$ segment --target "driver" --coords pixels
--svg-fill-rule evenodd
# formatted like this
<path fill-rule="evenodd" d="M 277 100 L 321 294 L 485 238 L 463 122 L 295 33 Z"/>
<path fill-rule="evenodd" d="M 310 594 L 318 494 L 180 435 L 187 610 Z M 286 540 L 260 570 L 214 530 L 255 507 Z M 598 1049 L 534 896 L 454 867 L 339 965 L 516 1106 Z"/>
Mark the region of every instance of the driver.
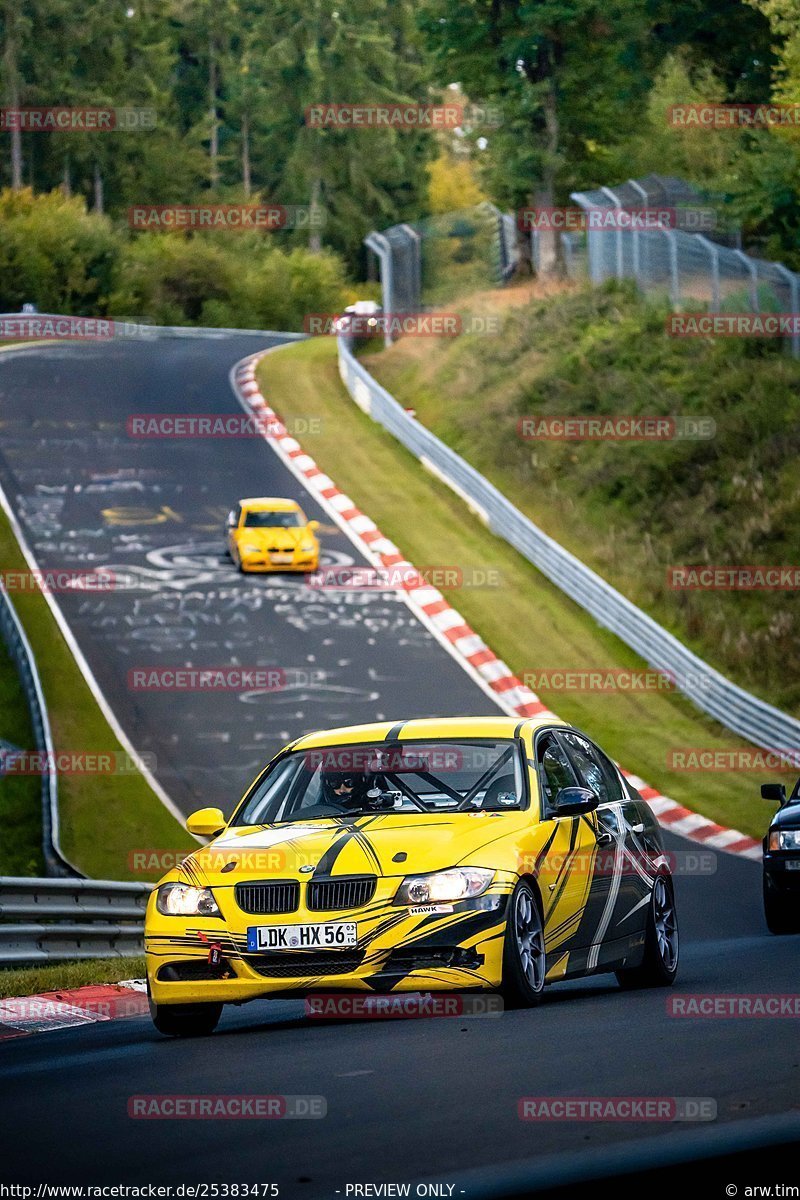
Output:
<path fill-rule="evenodd" d="M 326 771 L 322 773 L 321 788 L 322 799 L 327 804 L 335 807 L 346 808 L 358 808 L 362 807 L 366 789 L 364 776 L 353 772 L 335 771 Z"/>

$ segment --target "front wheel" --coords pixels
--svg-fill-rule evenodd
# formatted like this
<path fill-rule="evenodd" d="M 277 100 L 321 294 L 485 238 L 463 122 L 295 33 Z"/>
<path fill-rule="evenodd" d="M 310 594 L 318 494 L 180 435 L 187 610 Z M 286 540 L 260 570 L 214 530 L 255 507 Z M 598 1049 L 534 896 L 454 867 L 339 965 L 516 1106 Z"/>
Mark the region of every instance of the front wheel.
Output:
<path fill-rule="evenodd" d="M 672 881 L 668 875 L 658 875 L 654 881 L 648 913 L 643 961 L 638 967 L 618 970 L 615 975 L 621 987 L 628 989 L 671 986 L 677 974 L 679 950 L 679 937 Z"/>
<path fill-rule="evenodd" d="M 782 935 L 800 932 L 800 916 L 796 899 L 793 904 L 788 897 L 783 897 L 775 888 L 771 887 L 765 877 L 763 887 L 763 897 L 766 922 L 770 932 L 776 935 Z"/>
<path fill-rule="evenodd" d="M 221 1003 L 209 1003 L 169 1005 L 157 1004 L 150 998 L 149 1002 L 150 1014 L 156 1028 L 159 1032 L 168 1036 L 187 1037 L 197 1037 L 210 1035 L 217 1026 L 223 1007 Z"/>
<path fill-rule="evenodd" d="M 544 926 L 539 898 L 529 881 L 520 880 L 509 902 L 503 957 L 503 991 L 507 1001 L 512 1006 L 533 1006 L 540 1000 L 544 987 L 546 972 L 546 962 Z"/>

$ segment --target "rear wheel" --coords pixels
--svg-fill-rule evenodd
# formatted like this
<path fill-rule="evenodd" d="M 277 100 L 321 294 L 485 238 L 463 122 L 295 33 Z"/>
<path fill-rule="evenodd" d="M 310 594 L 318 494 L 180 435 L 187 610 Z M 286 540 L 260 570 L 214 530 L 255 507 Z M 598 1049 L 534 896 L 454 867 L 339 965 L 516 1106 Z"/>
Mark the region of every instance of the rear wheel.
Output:
<path fill-rule="evenodd" d="M 543 917 L 538 896 L 529 882 L 521 880 L 517 885 L 509 903 L 503 958 L 503 992 L 508 1003 L 513 1006 L 532 1006 L 539 1001 L 544 987 L 546 972 L 546 960 Z"/>
<path fill-rule="evenodd" d="M 223 1007 L 221 1003 L 209 1003 L 174 1005 L 158 1005 L 150 998 L 149 1003 L 151 1017 L 156 1028 L 161 1033 L 169 1036 L 188 1037 L 210 1036 L 218 1023 Z"/>
<path fill-rule="evenodd" d="M 672 881 L 668 875 L 658 875 L 654 882 L 648 914 L 643 962 L 638 967 L 618 970 L 616 976 L 620 986 L 627 989 L 670 986 L 676 978 L 679 952 L 679 937 Z"/>
<path fill-rule="evenodd" d="M 797 901 L 791 904 L 788 897 L 782 896 L 778 890 L 771 886 L 765 877 L 763 885 L 763 897 L 766 922 L 771 934 L 782 935 L 800 932 L 800 914 Z"/>

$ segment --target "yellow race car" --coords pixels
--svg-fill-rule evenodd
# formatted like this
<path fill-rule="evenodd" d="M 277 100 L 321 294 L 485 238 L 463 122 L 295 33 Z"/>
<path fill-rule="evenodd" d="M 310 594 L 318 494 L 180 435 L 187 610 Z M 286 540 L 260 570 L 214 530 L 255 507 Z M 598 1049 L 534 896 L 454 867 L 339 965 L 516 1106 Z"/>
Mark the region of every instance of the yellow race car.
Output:
<path fill-rule="evenodd" d="M 320 547 L 317 535 L 319 521 L 307 519 L 298 503 L 290 499 L 271 497 L 242 499 L 229 514 L 227 524 L 227 551 L 241 572 L 312 572 L 318 569 Z"/>
<path fill-rule="evenodd" d="M 213 1031 L 224 1003 L 335 992 L 380 993 L 502 989 L 508 1003 L 534 1004 L 546 983 L 613 970 L 623 986 L 671 985 L 678 967 L 678 933 L 671 877 L 658 826 L 648 806 L 604 753 L 584 734 L 551 718 L 520 721 L 499 715 L 479 718 L 434 718 L 342 728 L 303 736 L 278 753 L 253 783 L 227 823 L 219 809 L 201 809 L 186 822 L 190 832 L 214 838 L 164 877 L 149 899 L 145 931 L 148 987 L 153 1021 L 164 1034 L 194 1035 Z"/>

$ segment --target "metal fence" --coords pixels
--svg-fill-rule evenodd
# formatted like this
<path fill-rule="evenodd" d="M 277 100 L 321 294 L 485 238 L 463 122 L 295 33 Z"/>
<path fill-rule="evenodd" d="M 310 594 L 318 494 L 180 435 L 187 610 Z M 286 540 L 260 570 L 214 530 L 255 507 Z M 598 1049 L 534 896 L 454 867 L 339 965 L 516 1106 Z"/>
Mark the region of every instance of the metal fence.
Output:
<path fill-rule="evenodd" d="M 339 371 L 346 388 L 358 405 L 467 501 L 483 514 L 491 530 L 510 544 L 583 609 L 637 652 L 648 665 L 672 677 L 677 688 L 725 727 L 761 747 L 797 753 L 800 748 L 800 722 L 740 688 L 699 658 L 675 637 L 534 524 L 473 467 L 416 420 L 356 360 L 346 338 L 339 337 Z"/>
<path fill-rule="evenodd" d="M 561 244 L 566 273 L 571 277 L 587 276 L 595 284 L 609 278 L 634 280 L 643 293 L 667 295 L 675 309 L 695 305 L 714 313 L 736 312 L 800 314 L 800 277 L 779 263 L 758 259 L 743 253 L 738 230 L 720 225 L 719 214 L 703 195 L 682 180 L 654 175 L 587 192 L 573 192 L 570 198 L 586 212 L 588 227 L 584 233 L 561 233 Z M 676 226 L 651 229 L 592 228 L 589 213 L 629 213 L 644 209 L 668 209 Z M 793 331 L 787 340 L 794 357 L 800 357 L 800 332 Z M 531 252 L 534 265 L 538 260 L 538 236 L 533 232 Z M 707 224 L 705 232 L 689 232 L 689 226 Z"/>
<path fill-rule="evenodd" d="M 425 307 L 440 306 L 467 289 L 501 285 L 512 275 L 520 257 L 514 217 L 485 202 L 477 206 L 435 216 L 410 224 L 399 224 L 380 232 L 372 231 L 364 241 L 379 268 L 384 313 L 417 313 Z M 392 341 L 391 334 L 387 331 L 385 338 L 387 345 Z"/>
<path fill-rule="evenodd" d="M 71 879 L 0 877 L 0 964 L 7 966 L 84 959 L 111 958 L 141 954 L 143 950 L 143 923 L 146 906 L 153 885 L 141 883 Z"/>
<path fill-rule="evenodd" d="M 40 679 L 32 650 L 9 596 L 0 583 L 0 635 L 16 665 L 29 708 L 36 747 L 43 756 L 45 763 L 41 778 L 42 850 L 46 870 L 53 876 L 68 876 L 81 878 L 81 873 L 70 863 L 61 850 L 58 802 L 57 777 L 55 770 L 48 767 L 54 762 L 54 751 L 48 715 Z M 0 788 L 4 784 L 0 777 Z"/>

